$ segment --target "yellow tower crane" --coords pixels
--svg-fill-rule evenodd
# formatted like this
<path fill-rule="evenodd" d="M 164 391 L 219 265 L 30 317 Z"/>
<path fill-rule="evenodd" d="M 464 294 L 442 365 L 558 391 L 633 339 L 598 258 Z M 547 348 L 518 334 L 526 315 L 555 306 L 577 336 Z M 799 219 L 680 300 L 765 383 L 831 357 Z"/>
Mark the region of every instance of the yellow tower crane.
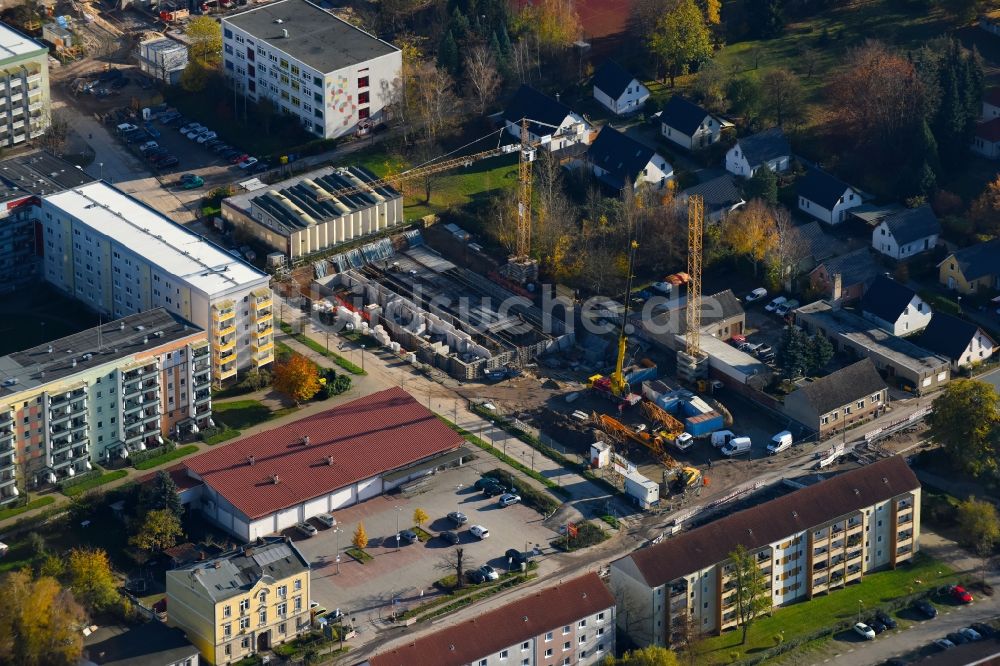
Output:
<path fill-rule="evenodd" d="M 703 197 L 694 194 L 688 198 L 688 272 L 689 278 L 685 316 L 685 349 L 677 354 L 677 372 L 680 379 L 694 384 L 707 375 L 707 358 L 700 346 L 700 336 L 702 312 L 702 277 L 704 206 Z"/>

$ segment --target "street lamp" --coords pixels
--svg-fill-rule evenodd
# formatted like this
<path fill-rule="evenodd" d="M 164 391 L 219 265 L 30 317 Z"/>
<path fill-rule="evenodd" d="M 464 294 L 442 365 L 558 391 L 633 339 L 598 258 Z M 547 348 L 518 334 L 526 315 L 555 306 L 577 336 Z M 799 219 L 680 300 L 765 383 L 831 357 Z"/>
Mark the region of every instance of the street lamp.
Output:
<path fill-rule="evenodd" d="M 103 182 L 103 162 L 99 162 L 100 172 L 100 178 Z"/>
<path fill-rule="evenodd" d="M 398 506 L 394 506 L 396 513 L 396 533 L 395 537 L 396 541 L 396 550 L 398 553 L 400 546 L 400 539 L 399 520 L 399 516 L 402 510 L 402 508 Z"/>
<path fill-rule="evenodd" d="M 362 369 L 363 373 L 365 369 L 365 359 L 364 354 L 365 346 L 363 343 L 361 346 L 361 353 Z"/>
<path fill-rule="evenodd" d="M 862 620 L 861 618 L 863 607 L 863 602 L 862 600 L 858 600 L 859 606 L 858 616 L 858 620 L 859 624 Z"/>
<path fill-rule="evenodd" d="M 340 527 L 335 527 L 333 531 L 335 535 L 336 541 L 336 556 L 337 574 L 340 575 L 340 567 L 341 557 L 339 547 L 339 534 L 343 531 Z"/>

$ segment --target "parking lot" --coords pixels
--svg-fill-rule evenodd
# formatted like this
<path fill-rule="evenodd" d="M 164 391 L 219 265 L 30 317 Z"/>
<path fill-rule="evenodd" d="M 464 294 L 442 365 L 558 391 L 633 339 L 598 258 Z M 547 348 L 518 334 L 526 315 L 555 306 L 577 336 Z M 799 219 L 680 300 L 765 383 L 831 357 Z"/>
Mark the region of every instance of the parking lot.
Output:
<path fill-rule="evenodd" d="M 496 498 L 489 498 L 472 487 L 482 472 L 492 468 L 491 460 L 481 458 L 470 465 L 438 473 L 431 481 L 427 491 L 410 498 L 398 494 L 378 497 L 335 513 L 340 532 L 314 523 L 319 529 L 317 536 L 306 538 L 292 534 L 299 548 L 312 564 L 312 599 L 329 609 L 340 608 L 369 617 L 378 617 L 395 609 L 404 609 L 434 592 L 433 582 L 455 571 L 444 569 L 443 558 L 459 547 L 463 547 L 466 571 L 487 563 L 502 572 L 509 568 L 504 552 L 510 548 L 533 550 L 537 544 L 545 553 L 551 552 L 548 543 L 558 535 L 543 525 L 541 514 L 520 504 L 500 509 Z M 461 510 L 469 519 L 459 531 L 460 545 L 453 546 L 436 536 L 427 542 L 396 545 L 397 519 L 399 531 L 413 527 L 413 512 L 419 506 L 431 517 L 423 528 L 433 535 L 455 528 L 446 514 Z M 366 551 L 375 558 L 363 566 L 342 552 L 350 548 L 358 523 L 363 521 L 369 540 Z M 489 528 L 490 538 L 480 541 L 468 531 L 475 523 Z M 341 554 L 340 567 L 336 561 L 338 547 Z"/>

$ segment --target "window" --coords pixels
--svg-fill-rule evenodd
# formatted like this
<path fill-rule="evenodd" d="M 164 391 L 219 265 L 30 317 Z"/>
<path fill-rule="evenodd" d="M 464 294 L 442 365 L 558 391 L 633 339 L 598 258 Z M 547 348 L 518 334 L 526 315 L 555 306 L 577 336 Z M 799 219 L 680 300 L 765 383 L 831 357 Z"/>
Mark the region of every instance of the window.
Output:
<path fill-rule="evenodd" d="M 292 65 L 290 69 L 291 73 L 296 76 L 300 76 L 300 70 L 298 66 Z"/>
<path fill-rule="evenodd" d="M 358 79 L 358 89 L 365 88 L 369 87 L 369 76 L 365 76 Z"/>
<path fill-rule="evenodd" d="M 283 623 L 279 625 L 279 633 L 283 634 L 287 633 L 286 629 L 286 625 L 287 624 Z"/>
<path fill-rule="evenodd" d="M 553 640 L 553 632 L 548 632 L 545 636 L 545 642 L 549 642 Z"/>
<path fill-rule="evenodd" d="M 267 594 L 265 590 L 262 590 L 258 595 L 258 599 L 259 603 L 263 603 L 262 604 L 266 602 Z"/>
<path fill-rule="evenodd" d="M 506 660 L 508 657 L 508 650 L 501 650 L 499 654 L 499 658 L 502 660 Z"/>
<path fill-rule="evenodd" d="M 550 657 L 553 655 L 553 651 L 552 648 L 547 648 L 544 654 L 545 657 Z"/>
<path fill-rule="evenodd" d="M 359 119 L 365 119 L 369 118 L 370 114 L 369 108 L 359 108 L 358 113 Z"/>
<path fill-rule="evenodd" d="M 523 666 L 529 666 L 530 664 L 530 659 L 528 658 L 523 658 L 521 663 L 522 665 Z"/>
<path fill-rule="evenodd" d="M 359 93 L 358 99 L 358 104 L 369 104 L 370 102 L 369 91 Z"/>
<path fill-rule="evenodd" d="M 223 616 L 226 618 L 231 617 L 231 607 L 232 606 L 228 605 L 224 607 Z"/>
<path fill-rule="evenodd" d="M 266 625 L 267 621 L 267 612 L 266 608 L 259 611 L 259 625 Z"/>
<path fill-rule="evenodd" d="M 276 610 L 278 617 L 285 617 L 287 613 L 287 602 L 282 602 L 277 605 Z"/>
<path fill-rule="evenodd" d="M 223 33 L 225 38 L 230 39 L 233 37 L 233 32 L 229 29 L 227 28 L 223 30 Z"/>
<path fill-rule="evenodd" d="M 863 409 L 865 404 L 865 403 L 863 399 L 858 401 L 857 406 L 858 409 Z"/>
<path fill-rule="evenodd" d="M 294 612 L 300 612 L 302 609 L 302 600 L 300 596 L 294 597 L 293 604 Z"/>
<path fill-rule="evenodd" d="M 563 628 L 562 632 L 564 635 L 570 633 L 571 629 L 571 625 L 567 625 Z"/>
<path fill-rule="evenodd" d="M 293 589 L 296 591 L 302 590 L 301 589 L 302 582 L 301 579 L 296 579 L 293 584 Z"/>
<path fill-rule="evenodd" d="M 578 626 L 579 628 L 583 628 L 587 626 L 587 622 L 586 619 L 584 619 L 579 621 Z"/>
<path fill-rule="evenodd" d="M 479 661 L 479 666 L 487 666 L 488 662 L 488 660 L 487 659 L 483 659 Z"/>
<path fill-rule="evenodd" d="M 227 644 L 224 648 L 225 655 L 227 656 L 231 656 L 231 646 Z"/>
<path fill-rule="evenodd" d="M 571 643 L 568 641 L 564 642 L 563 651 L 567 651 L 571 649 Z"/>
<path fill-rule="evenodd" d="M 239 609 L 241 614 L 246 612 L 249 609 L 250 603 L 249 599 L 245 599 L 240 601 Z"/>
<path fill-rule="evenodd" d="M 231 623 L 227 623 L 223 625 L 223 634 L 225 639 L 231 638 L 232 632 L 232 627 Z"/>
<path fill-rule="evenodd" d="M 283 69 L 288 69 L 289 65 L 288 61 L 283 58 L 279 60 L 279 66 Z"/>
<path fill-rule="evenodd" d="M 602 612 L 597 615 L 597 620 L 599 621 L 603 621 L 605 618 L 605 614 L 606 613 Z"/>
<path fill-rule="evenodd" d="M 587 638 L 585 634 L 581 634 L 578 639 L 578 644 L 582 644 L 586 643 Z"/>
<path fill-rule="evenodd" d="M 530 646 L 530 642 L 526 641 L 522 643 L 521 648 L 522 651 L 527 651 Z"/>
<path fill-rule="evenodd" d="M 248 629 L 250 625 L 249 617 L 242 617 L 239 622 L 240 630 L 242 631 Z"/>

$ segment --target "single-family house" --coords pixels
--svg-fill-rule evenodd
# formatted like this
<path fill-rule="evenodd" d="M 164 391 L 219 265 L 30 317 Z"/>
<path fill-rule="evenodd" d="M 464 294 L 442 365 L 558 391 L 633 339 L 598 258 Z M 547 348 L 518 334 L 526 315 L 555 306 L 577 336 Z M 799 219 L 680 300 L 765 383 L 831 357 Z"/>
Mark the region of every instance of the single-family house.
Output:
<path fill-rule="evenodd" d="M 985 91 L 982 103 L 982 120 L 989 120 L 1000 117 L 1000 87 L 992 87 Z"/>
<path fill-rule="evenodd" d="M 648 183 L 657 188 L 665 187 L 669 179 L 673 177 L 673 168 L 656 150 L 641 143 L 612 127 L 605 126 L 587 151 L 586 158 L 596 177 L 616 191 L 621 191 L 629 182 L 636 188 L 642 183 Z"/>
<path fill-rule="evenodd" d="M 854 218 L 873 228 L 877 226 L 882 220 L 903 210 L 904 206 L 894 203 L 888 204 L 863 204 L 849 210 L 849 217 Z"/>
<path fill-rule="evenodd" d="M 799 209 L 828 224 L 838 224 L 844 221 L 848 210 L 862 204 L 860 192 L 827 172 L 817 169 L 810 169 L 796 184 Z"/>
<path fill-rule="evenodd" d="M 903 260 L 935 248 L 941 231 L 940 223 L 929 205 L 925 204 L 919 207 L 900 210 L 882 219 L 873 230 L 872 247 L 877 251 L 894 259 Z"/>
<path fill-rule="evenodd" d="M 1000 36 L 1000 9 L 995 9 L 980 16 L 979 23 L 979 27 L 983 30 L 993 35 Z"/>
<path fill-rule="evenodd" d="M 741 139 L 727 152 L 725 160 L 726 170 L 735 175 L 747 178 L 752 177 L 760 166 L 765 166 L 778 173 L 788 170 L 791 160 L 791 147 L 781 128 L 775 127 Z"/>
<path fill-rule="evenodd" d="M 897 336 L 906 336 L 923 330 L 929 323 L 933 314 L 929 305 L 913 290 L 887 276 L 881 275 L 875 279 L 862 298 L 860 304 L 862 316 L 887 332 Z"/>
<path fill-rule="evenodd" d="M 734 335 L 740 335 L 744 333 L 746 321 L 745 312 L 740 301 L 730 288 L 717 293 L 703 296 L 701 300 L 701 335 L 727 341 Z M 630 318 L 642 335 L 651 341 L 666 348 L 676 350 L 683 341 L 683 336 L 686 332 L 686 315 L 687 301 L 685 297 L 669 303 L 666 309 L 651 316 L 639 315 Z"/>
<path fill-rule="evenodd" d="M 988 361 L 996 348 L 996 342 L 977 325 L 949 314 L 937 312 L 917 340 L 918 344 L 927 349 L 951 360 L 953 370 Z"/>
<path fill-rule="evenodd" d="M 592 141 L 592 126 L 588 121 L 567 106 L 527 85 L 522 85 L 508 104 L 502 115 L 508 133 L 520 139 L 522 119 L 528 119 L 528 141 L 542 143 L 544 148 L 552 152 L 568 149 L 584 150 Z"/>
<path fill-rule="evenodd" d="M 984 156 L 990 159 L 995 159 L 1000 158 L 1000 116 L 978 124 L 975 129 L 971 149 L 975 152 Z"/>
<path fill-rule="evenodd" d="M 963 248 L 953 253 L 938 265 L 939 271 L 939 283 L 963 294 L 972 294 L 984 289 L 1000 289 L 1000 238 Z"/>
<path fill-rule="evenodd" d="M 832 373 L 805 384 L 785 397 L 784 411 L 791 418 L 819 434 L 820 439 L 846 428 L 852 424 L 875 416 L 883 410 L 887 403 L 887 386 L 870 359 L 865 358 Z"/>
<path fill-rule="evenodd" d="M 820 223 L 814 219 L 806 223 L 790 227 L 787 231 L 787 237 L 782 241 L 789 250 L 786 254 L 790 262 L 785 268 L 785 274 L 791 277 L 812 271 L 819 263 L 845 252 L 845 246 L 840 240 L 826 233 Z"/>
<path fill-rule="evenodd" d="M 732 175 L 725 172 L 725 174 L 691 187 L 679 193 L 677 197 L 678 204 L 685 205 L 691 195 L 701 195 L 704 202 L 704 218 L 707 223 L 720 223 L 728 214 L 746 203 L 742 195 L 741 189 Z"/>
<path fill-rule="evenodd" d="M 863 247 L 849 253 L 831 258 L 819 264 L 809 275 L 810 285 L 816 292 L 831 300 L 846 303 L 859 299 L 881 270 L 867 247 Z"/>
<path fill-rule="evenodd" d="M 698 105 L 678 95 L 673 95 L 664 107 L 660 116 L 662 135 L 670 141 L 684 148 L 691 150 L 703 149 L 719 141 L 721 137 L 722 121 Z"/>
<path fill-rule="evenodd" d="M 597 101 L 616 115 L 630 114 L 640 110 L 650 95 L 650 90 L 629 72 L 616 62 L 609 59 L 604 62 L 595 73 L 593 79 L 593 96 Z"/>

